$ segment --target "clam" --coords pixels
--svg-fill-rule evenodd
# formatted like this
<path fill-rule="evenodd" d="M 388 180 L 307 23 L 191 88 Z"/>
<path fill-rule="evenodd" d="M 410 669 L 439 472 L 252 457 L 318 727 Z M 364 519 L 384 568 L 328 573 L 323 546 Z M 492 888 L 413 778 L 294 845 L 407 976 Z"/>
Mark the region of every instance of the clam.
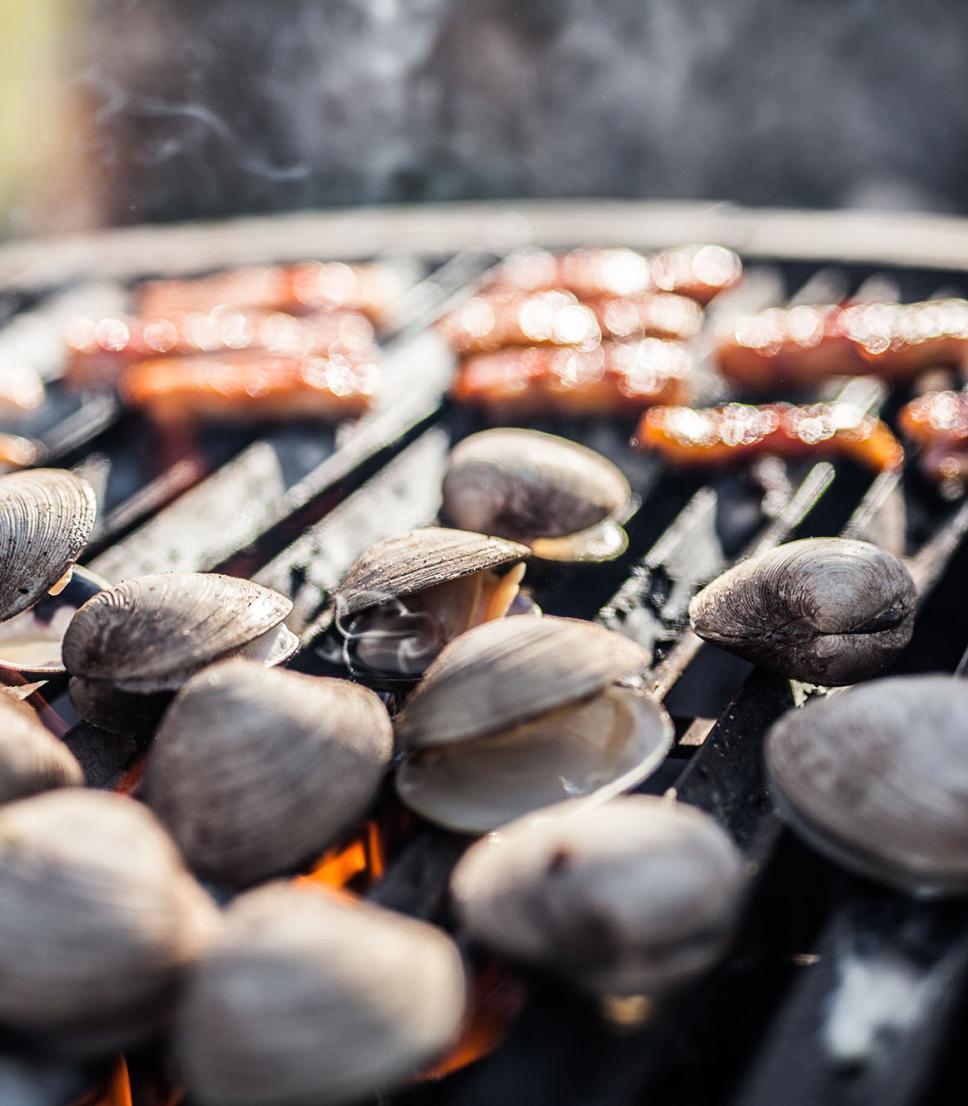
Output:
<path fill-rule="evenodd" d="M 736 920 L 745 883 L 742 857 L 716 822 L 698 810 L 662 799 L 638 795 L 614 799 L 600 805 L 564 804 L 523 819 L 475 843 L 457 865 L 450 885 L 462 928 L 476 941 L 509 957 L 553 971 L 594 992 L 608 994 L 666 993 L 709 968 L 726 948 Z"/>
<path fill-rule="evenodd" d="M 866 542 L 836 538 L 817 538 L 791 542 L 754 556 L 728 570 L 694 597 L 688 609 L 694 633 L 748 660 L 795 679 L 825 685 L 845 685 L 870 677 L 884 668 L 909 641 L 913 628 L 916 592 L 912 578 L 902 562 L 888 552 Z"/>
<path fill-rule="evenodd" d="M 772 792 L 780 812 L 801 836 L 823 853 L 849 869 L 917 896 L 963 895 L 968 892 L 968 685 L 962 680 L 938 675 L 882 679 L 812 703 L 783 717 L 768 734 L 766 760 Z"/>
<path fill-rule="evenodd" d="M 49 732 L 31 707 L 3 693 L 0 697 L 0 804 L 59 787 L 80 786 L 84 783 L 82 769 L 73 755 L 66 746 Z"/>
<path fill-rule="evenodd" d="M 536 556 L 553 561 L 612 560 L 626 549 L 628 540 L 620 521 L 630 509 L 631 489 L 623 473 L 602 455 L 565 439 L 533 430 L 501 428 L 476 433 L 461 441 L 452 451 L 443 483 L 443 511 L 449 521 L 465 529 L 491 534 L 528 544 Z"/>
<path fill-rule="evenodd" d="M 444 1052 L 458 1031 L 465 1004 L 465 984 L 460 955 L 451 939 L 435 927 L 318 889 L 275 884 L 242 895 L 228 910 L 222 936 L 192 974 L 177 1022 L 176 1049 L 192 1099 L 206 1106 L 301 1106 L 353 1102 L 398 1084 Z"/>
<path fill-rule="evenodd" d="M 39 1039 L 57 1050 L 80 1054 L 105 1053 L 131 1043 L 158 1029 L 167 1018 L 183 972 L 210 936 L 217 917 L 213 905 L 184 868 L 174 845 L 148 810 L 126 797 L 77 789 L 65 789 L 17 801 L 0 809 L 0 948 L 0 1024 Z"/>
<path fill-rule="evenodd" d="M 97 594 L 77 611 L 63 639 L 64 664 L 71 677 L 70 694 L 76 708 L 87 720 L 116 732 L 150 730 L 170 697 L 191 675 L 215 661 L 233 656 L 245 656 L 270 666 L 283 662 L 297 649 L 298 641 L 282 622 L 293 606 L 285 596 L 246 580 L 217 574 L 173 573 L 132 578 Z"/>
<path fill-rule="evenodd" d="M 373 546 L 352 566 L 336 595 L 336 622 L 347 646 L 345 652 L 352 671 L 357 675 L 395 679 L 419 677 L 445 644 L 473 625 L 503 617 L 517 598 L 529 548 L 507 540 L 459 530 L 430 527 L 391 537 Z"/>
<path fill-rule="evenodd" d="M 346 681 L 266 669 L 250 660 L 230 660 L 210 667 L 188 681 L 165 714 L 149 756 L 144 782 L 145 799 L 169 830 L 192 868 L 209 879 L 241 886 L 290 871 L 322 850 L 332 837 L 363 813 L 375 795 L 392 752 L 392 728 L 385 707 L 373 692 Z"/>
<path fill-rule="evenodd" d="M 645 692 L 615 683 L 644 669 L 649 657 L 636 643 L 594 624 L 565 618 L 509 618 L 473 628 L 445 647 L 414 692 L 397 722 L 397 734 L 410 751 L 395 780 L 402 801 L 427 819 L 459 832 L 484 833 L 528 812 L 570 798 L 593 795 L 600 800 L 634 787 L 660 764 L 672 741 L 672 723 L 660 705 Z"/>

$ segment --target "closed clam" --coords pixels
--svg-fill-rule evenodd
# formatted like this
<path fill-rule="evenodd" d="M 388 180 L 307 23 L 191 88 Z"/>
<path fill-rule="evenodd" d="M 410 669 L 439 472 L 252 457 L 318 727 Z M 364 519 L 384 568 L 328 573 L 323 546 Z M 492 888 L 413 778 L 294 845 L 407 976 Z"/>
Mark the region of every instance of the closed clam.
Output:
<path fill-rule="evenodd" d="M 437 928 L 360 902 L 352 902 L 319 889 L 277 884 L 254 890 L 236 900 L 228 911 L 221 939 L 208 952 L 191 977 L 177 1023 L 176 1048 L 192 1099 L 206 1106 L 301 1106 L 353 1102 L 398 1084 L 440 1055 L 456 1036 L 464 1010 L 465 986 L 461 959 L 454 943 Z"/>
<path fill-rule="evenodd" d="M 170 697 L 192 674 L 220 659 L 241 655 L 271 666 L 290 657 L 299 643 L 283 622 L 292 605 L 286 596 L 246 580 L 217 574 L 171 573 L 132 578 L 97 594 L 76 613 L 63 639 L 64 664 L 71 675 L 71 698 L 80 713 L 90 721 L 113 730 L 150 730 Z"/>
<path fill-rule="evenodd" d="M 652 797 L 628 796 L 599 805 L 564 804 L 520 820 L 475 843 L 459 862 L 451 880 L 452 895 L 462 927 L 474 940 L 511 958 L 553 971 L 592 991 L 612 994 L 662 993 L 684 983 L 712 965 L 727 945 L 737 916 L 745 883 L 742 859 L 728 837 L 708 816 L 687 806 Z"/>
<path fill-rule="evenodd" d="M 565 618 L 509 618 L 475 627 L 445 647 L 414 692 L 397 721 L 397 734 L 410 751 L 396 776 L 397 789 L 404 802 L 427 819 L 461 832 L 484 833 L 521 815 L 568 798 L 592 795 L 602 798 L 630 789 L 656 769 L 671 744 L 672 724 L 662 707 L 645 692 L 615 683 L 644 669 L 649 657 L 636 643 L 594 624 Z"/>
<path fill-rule="evenodd" d="M 473 625 L 503 617 L 517 597 L 529 548 L 518 543 L 459 530 L 428 527 L 392 537 L 374 545 L 349 570 L 335 597 L 337 625 L 346 642 L 346 656 L 354 673 L 363 678 L 418 678 L 445 644 Z"/>
<path fill-rule="evenodd" d="M 792 542 L 749 558 L 725 572 L 693 598 L 688 611 L 692 628 L 700 636 L 744 658 L 795 679 L 825 685 L 846 685 L 879 673 L 911 639 L 917 591 L 909 572 L 898 558 L 867 542 L 836 538 L 816 538 Z"/>
<path fill-rule="evenodd" d="M 766 760 L 772 792 L 780 812 L 807 841 L 841 865 L 920 897 L 968 894 L 968 685 L 962 680 L 937 675 L 880 679 L 790 712 L 773 727 L 767 739 Z"/>
<path fill-rule="evenodd" d="M 289 871 L 321 851 L 329 840 L 363 812 L 375 795 L 392 752 L 392 728 L 385 708 L 375 693 L 346 681 L 266 669 L 252 661 L 230 660 L 208 668 L 188 681 L 165 714 L 149 755 L 144 782 L 145 799 L 168 828 L 192 868 L 206 878 L 243 886 Z"/>
<path fill-rule="evenodd" d="M 566 561 L 605 560 L 619 556 L 627 546 L 627 536 L 620 523 L 631 502 L 631 490 L 623 473 L 603 456 L 574 442 L 538 431 L 504 428 L 482 431 L 461 441 L 452 451 L 443 483 L 443 510 L 449 522 L 466 529 L 499 536 L 530 545 L 536 557 Z"/>
<path fill-rule="evenodd" d="M 209 938 L 216 923 L 215 907 L 183 866 L 174 845 L 147 809 L 125 797 L 77 789 L 64 789 L 14 802 L 0 809 L 0 971 L 0 1024 L 40 1039 L 53 1049 L 80 1054 L 105 1053 L 135 1041 L 158 1029 L 167 1018 L 185 968 Z"/>
<path fill-rule="evenodd" d="M 0 698 L 0 804 L 59 787 L 78 786 L 83 785 L 83 773 L 76 759 L 66 746 L 48 731 L 32 708 L 5 693 Z"/>

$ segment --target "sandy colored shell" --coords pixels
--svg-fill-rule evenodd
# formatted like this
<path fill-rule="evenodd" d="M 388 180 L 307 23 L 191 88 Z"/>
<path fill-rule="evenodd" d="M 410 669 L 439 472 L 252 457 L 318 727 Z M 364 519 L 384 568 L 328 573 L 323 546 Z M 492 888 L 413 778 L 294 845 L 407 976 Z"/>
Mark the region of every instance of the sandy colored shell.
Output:
<path fill-rule="evenodd" d="M 0 695 L 0 804 L 59 787 L 80 786 L 84 783 L 82 769 L 69 749 L 49 732 L 31 707 L 6 695 Z"/>
<path fill-rule="evenodd" d="M 344 617 L 389 599 L 407 596 L 450 581 L 525 559 L 530 553 L 526 546 L 482 534 L 444 528 L 428 527 L 395 536 L 378 543 L 360 557 L 347 574 L 336 596 L 337 610 Z"/>
<path fill-rule="evenodd" d="M 594 694 L 619 679 L 644 669 L 651 658 L 633 641 L 593 623 L 552 617 L 534 618 L 514 617 L 483 624 L 466 632 L 446 646 L 428 670 L 397 720 L 397 733 L 407 745 L 425 747 L 461 741 L 498 732 Z"/>
<path fill-rule="evenodd" d="M 743 657 L 792 678 L 825 685 L 843 685 L 857 682 L 881 671 L 910 640 L 917 594 L 909 572 L 896 557 L 867 542 L 836 538 L 816 538 L 792 542 L 753 557 L 733 567 L 695 596 L 689 607 L 691 627 L 700 637 L 718 644 Z"/>
<path fill-rule="evenodd" d="M 96 517 L 96 499 L 93 489 L 86 481 L 65 470 L 35 469 L 0 477 L 0 620 L 5 620 L 31 607 L 65 575 L 87 543 Z"/>
<path fill-rule="evenodd" d="M 875 681 L 789 713 L 772 728 L 767 741 L 766 758 L 772 789 L 779 809 L 809 842 L 844 866 L 917 895 L 960 895 L 968 892 L 968 683 L 952 677 L 918 676 Z"/>
<path fill-rule="evenodd" d="M 453 942 L 437 928 L 366 904 L 342 899 L 319 889 L 276 884 L 243 895 L 229 908 L 221 941 L 212 948 L 192 976 L 177 1025 L 176 1047 L 192 1099 L 206 1106 L 315 1106 L 356 1101 L 399 1083 L 441 1054 L 455 1037 L 464 1011 L 465 985 L 460 956 Z"/>
<path fill-rule="evenodd" d="M 631 499 L 630 485 L 620 470 L 600 454 L 563 438 L 532 430 L 503 428 L 483 431 L 461 441 L 452 451 L 443 483 L 443 511 L 449 521 L 462 528 L 525 542 L 574 534 L 621 512 Z"/>
<path fill-rule="evenodd" d="M 200 672 L 184 686 L 165 716 L 150 753 L 144 783 L 146 800 L 168 827 L 191 867 L 207 878 L 237 885 L 247 885 L 288 871 L 322 851 L 332 837 L 361 815 L 376 794 L 392 752 L 392 728 L 385 707 L 373 692 L 344 680 L 313 677 L 265 668 L 253 661 L 230 660 Z"/>
<path fill-rule="evenodd" d="M 740 854 L 716 823 L 696 809 L 637 794 L 595 806 L 567 803 L 515 822 L 472 846 L 456 867 L 450 888 L 462 927 L 478 942 L 505 955 L 566 975 L 587 989 L 609 993 L 652 993 L 668 990 L 709 967 L 726 945 L 736 918 L 745 882 Z"/>
<path fill-rule="evenodd" d="M 18 801 L 0 809 L 0 971 L 0 1022 L 21 1031 L 41 1036 L 60 1051 L 103 1053 L 137 1040 L 156 1029 L 167 1018 L 183 971 L 213 932 L 215 909 L 184 867 L 173 844 L 150 812 L 129 798 L 93 791 L 65 789 Z"/>
<path fill-rule="evenodd" d="M 247 580 L 217 574 L 171 573 L 133 578 L 95 596 L 76 613 L 64 637 L 63 656 L 69 674 L 90 679 L 108 679 L 120 685 L 150 683 L 181 674 L 187 675 L 248 645 L 278 625 L 292 609 L 291 601 L 278 593 Z"/>

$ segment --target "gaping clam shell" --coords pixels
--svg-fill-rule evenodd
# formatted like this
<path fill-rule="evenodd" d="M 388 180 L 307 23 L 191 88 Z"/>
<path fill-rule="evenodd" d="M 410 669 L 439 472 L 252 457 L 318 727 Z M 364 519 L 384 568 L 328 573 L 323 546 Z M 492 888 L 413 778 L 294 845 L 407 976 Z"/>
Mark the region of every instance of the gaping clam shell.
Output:
<path fill-rule="evenodd" d="M 691 627 L 701 637 L 791 678 L 824 685 L 845 685 L 865 679 L 882 670 L 911 639 L 917 590 L 908 571 L 896 557 L 866 542 L 836 538 L 819 538 L 790 542 L 735 565 L 693 598 L 689 608 Z"/>
<path fill-rule="evenodd" d="M 374 693 L 350 682 L 267 669 L 251 661 L 229 660 L 202 671 L 185 685 L 166 714 L 149 755 L 144 781 L 145 799 L 169 829 L 192 868 L 209 879 L 244 886 L 290 870 L 322 850 L 332 837 L 361 814 L 373 799 L 392 753 L 392 728 L 385 707 Z"/>
<path fill-rule="evenodd" d="M 442 1053 L 456 1035 L 464 1009 L 465 985 L 460 956 L 450 938 L 432 926 L 366 904 L 347 901 L 320 890 L 273 884 L 242 896 L 229 908 L 221 940 L 211 948 L 191 978 L 177 1024 L 176 1047 L 192 1098 L 207 1106 L 290 1106 L 358 1101 L 403 1080 Z"/>
<path fill-rule="evenodd" d="M 728 838 L 709 817 L 694 809 L 652 797 L 630 796 L 592 807 L 568 803 L 514 823 L 474 844 L 460 861 L 452 877 L 451 891 L 462 926 L 475 940 L 506 955 L 567 976 L 582 987 L 600 993 L 653 993 L 667 991 L 707 969 L 724 950 L 738 913 L 745 882 L 741 857 Z"/>
<path fill-rule="evenodd" d="M 87 541 L 95 522 L 96 502 L 94 491 L 86 481 L 65 470 L 36 469 L 0 476 L 0 620 L 5 620 L 29 608 L 60 581 L 71 568 Z"/>
<path fill-rule="evenodd" d="M 294 650 L 296 643 L 280 624 L 293 607 L 289 598 L 247 580 L 217 574 L 171 573 L 133 578 L 95 596 L 76 613 L 63 640 L 64 665 L 71 674 L 89 680 L 106 680 L 121 689 L 145 693 L 177 689 L 193 672 L 221 658 L 242 652 L 276 663 Z M 283 633 L 284 645 L 279 647 L 279 633 Z"/>
<path fill-rule="evenodd" d="M 0 698 L 0 804 L 59 787 L 81 786 L 84 782 L 82 769 L 68 748 L 48 731 L 32 708 L 4 693 Z"/>
<path fill-rule="evenodd" d="M 410 747 L 428 748 L 498 733 L 600 692 L 619 679 L 645 669 L 651 657 L 633 641 L 593 623 L 552 617 L 538 619 L 514 618 L 486 623 L 468 631 L 447 646 L 429 669 L 397 720 L 397 735 Z"/>
<path fill-rule="evenodd" d="M 631 499 L 631 488 L 621 471 L 603 456 L 574 442 L 538 431 L 502 428 L 480 432 L 461 441 L 452 451 L 443 483 L 443 511 L 448 520 L 459 527 L 531 544 L 536 555 L 559 560 L 606 559 L 621 554 L 628 541 L 617 519 L 627 508 Z M 581 541 L 559 540 L 574 536 L 581 535 Z"/>
<path fill-rule="evenodd" d="M 213 905 L 183 867 L 174 845 L 145 807 L 125 797 L 77 789 L 63 789 L 16 802 L 0 809 L 0 935 L 0 1023 L 41 1038 L 51 1047 L 73 1053 L 103 1053 L 135 1041 L 158 1028 L 167 1017 L 183 972 L 211 934 L 217 919 Z"/>
<path fill-rule="evenodd" d="M 880 679 L 789 713 L 774 726 L 767 739 L 766 758 L 773 795 L 782 814 L 815 848 L 854 871 L 919 896 L 963 895 L 968 891 L 968 683 L 941 675 Z"/>

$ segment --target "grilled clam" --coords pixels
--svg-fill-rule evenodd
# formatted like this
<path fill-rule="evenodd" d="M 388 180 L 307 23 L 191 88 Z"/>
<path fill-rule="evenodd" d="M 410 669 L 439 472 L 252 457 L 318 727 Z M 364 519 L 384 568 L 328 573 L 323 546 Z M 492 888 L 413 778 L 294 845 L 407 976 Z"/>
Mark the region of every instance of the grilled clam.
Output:
<path fill-rule="evenodd" d="M 176 1047 L 192 1097 L 206 1106 L 292 1106 L 353 1102 L 400 1082 L 442 1053 L 457 1034 L 465 1003 L 465 985 L 460 956 L 453 942 L 435 927 L 362 903 L 352 902 L 319 889 L 275 884 L 243 895 L 229 908 L 221 940 L 210 949 L 191 978 L 177 1024 Z"/>
<path fill-rule="evenodd" d="M 445 644 L 473 625 L 503 617 L 516 599 L 529 550 L 521 544 L 466 531 L 428 527 L 386 539 L 368 550 L 350 569 L 335 598 L 337 625 L 347 644 L 346 653 L 352 671 L 360 677 L 417 678 Z"/>
<path fill-rule="evenodd" d="M 291 601 L 278 593 L 246 580 L 217 574 L 173 573 L 132 578 L 95 596 L 76 613 L 63 639 L 64 664 L 71 675 L 71 699 L 83 717 L 110 730 L 150 729 L 170 697 L 194 673 L 220 659 L 241 655 L 272 667 L 293 654 L 299 642 L 282 621 L 291 609 Z"/>
<path fill-rule="evenodd" d="M 446 647 L 429 669 L 397 721 L 397 734 L 411 752 L 395 778 L 402 801 L 429 820 L 464 833 L 486 832 L 521 815 L 568 798 L 593 795 L 599 800 L 629 789 L 655 770 L 671 743 L 672 724 L 662 708 L 645 692 L 615 683 L 643 669 L 649 658 L 638 645 L 595 624 L 560 618 L 510 618 L 473 628 Z"/>
<path fill-rule="evenodd" d="M 59 787 L 83 785 L 83 773 L 80 766 L 68 748 L 48 731 L 32 708 L 4 693 L 0 698 L 0 804 Z"/>
<path fill-rule="evenodd" d="M 451 453 L 443 485 L 443 510 L 448 519 L 457 526 L 529 544 L 537 557 L 561 561 L 608 560 L 620 555 L 627 546 L 627 537 L 619 521 L 629 509 L 632 493 L 623 473 L 603 456 L 574 442 L 538 431 L 502 428 L 475 433 L 458 444 Z"/>
<path fill-rule="evenodd" d="M 149 756 L 144 783 L 146 800 L 169 829 L 192 868 L 207 878 L 241 886 L 287 872 L 322 850 L 332 837 L 363 812 L 374 796 L 392 752 L 392 727 L 384 706 L 373 692 L 349 682 L 266 669 L 252 661 L 229 660 L 200 672 L 184 686 L 165 715 Z"/>
<path fill-rule="evenodd" d="M 0 948 L 0 1022 L 64 1052 L 87 1054 L 106 1052 L 135 1041 L 157 1029 L 167 1017 L 184 969 L 210 936 L 217 917 L 213 905 L 184 868 L 174 846 L 149 811 L 128 798 L 78 789 L 66 789 L 18 801 L 0 809 Z"/>
<path fill-rule="evenodd" d="M 767 737 L 766 760 L 773 796 L 781 813 L 808 842 L 837 862 L 861 874 L 919 896 L 964 895 L 968 890 L 968 686 L 963 680 L 939 675 L 882 679 L 810 704 L 781 718 Z"/>
<path fill-rule="evenodd" d="M 749 558 L 725 572 L 693 598 L 689 608 L 691 627 L 701 637 L 751 661 L 795 679 L 826 685 L 847 685 L 871 676 L 883 669 L 908 642 L 912 633 L 916 593 L 910 573 L 896 557 L 869 543 L 841 538 L 817 538 L 792 542 Z"/>
<path fill-rule="evenodd" d="M 618 994 L 663 993 L 698 975 L 717 959 L 729 940 L 744 888 L 743 864 L 737 849 L 712 819 L 693 808 L 646 796 L 628 796 L 596 806 L 566 804 L 523 819 L 474 844 L 459 863 L 452 877 L 451 891 L 462 926 L 476 940 L 511 957 L 548 969 L 593 992 Z"/>

